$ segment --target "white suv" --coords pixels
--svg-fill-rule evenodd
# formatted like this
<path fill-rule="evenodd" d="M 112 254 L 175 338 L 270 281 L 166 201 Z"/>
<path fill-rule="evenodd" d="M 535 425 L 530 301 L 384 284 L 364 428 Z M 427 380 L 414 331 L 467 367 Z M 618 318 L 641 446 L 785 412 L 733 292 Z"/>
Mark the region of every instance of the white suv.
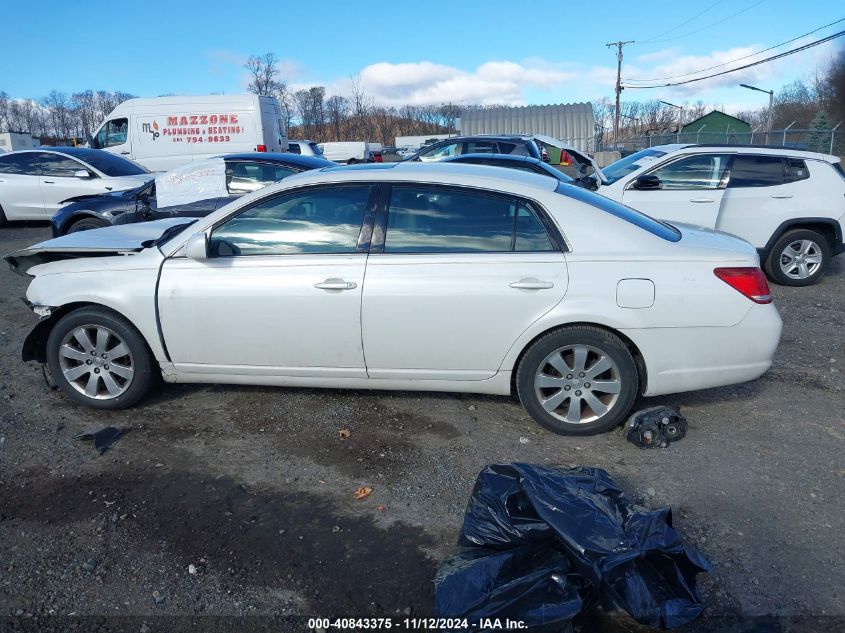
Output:
<path fill-rule="evenodd" d="M 814 284 L 823 276 L 831 256 L 845 252 L 842 233 L 845 226 L 845 177 L 838 157 L 811 152 L 761 146 L 697 145 L 672 144 L 646 149 L 606 166 L 599 175 L 603 183 L 598 193 L 658 218 L 718 229 L 741 237 L 755 246 L 769 278 L 783 285 L 802 286 Z"/>

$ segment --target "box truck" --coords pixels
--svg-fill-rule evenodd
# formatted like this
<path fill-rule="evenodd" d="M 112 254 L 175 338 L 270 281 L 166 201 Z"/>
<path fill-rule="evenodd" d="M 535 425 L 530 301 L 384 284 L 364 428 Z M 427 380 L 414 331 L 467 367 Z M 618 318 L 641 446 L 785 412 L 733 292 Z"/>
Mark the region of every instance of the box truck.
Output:
<path fill-rule="evenodd" d="M 94 133 L 89 141 L 91 147 L 119 154 L 135 161 L 153 171 L 163 171 L 190 162 L 224 154 L 247 152 L 281 152 L 287 150 L 287 134 L 280 104 L 276 98 L 249 94 L 245 95 L 218 95 L 183 97 L 138 98 L 128 100 L 118 105 Z"/>

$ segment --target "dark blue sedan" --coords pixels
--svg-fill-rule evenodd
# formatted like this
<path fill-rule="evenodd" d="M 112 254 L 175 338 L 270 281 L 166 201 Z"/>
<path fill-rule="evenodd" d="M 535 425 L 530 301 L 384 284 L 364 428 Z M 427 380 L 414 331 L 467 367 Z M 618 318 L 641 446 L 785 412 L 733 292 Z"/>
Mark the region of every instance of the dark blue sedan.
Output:
<path fill-rule="evenodd" d="M 445 159 L 443 163 L 465 163 L 503 167 L 535 173 L 552 177 L 563 183 L 574 185 L 593 190 L 597 188 L 593 179 L 587 177 L 573 178 L 558 169 L 535 157 L 514 155 L 479 153 L 463 154 Z"/>
<path fill-rule="evenodd" d="M 222 156 L 225 165 L 225 189 L 222 194 L 164 207 L 158 206 L 156 196 L 156 181 L 152 180 L 134 189 L 70 198 L 66 203 L 51 219 L 52 233 L 56 237 L 79 231 L 114 225 L 177 217 L 199 217 L 204 216 L 245 194 L 299 172 L 331 166 L 336 164 L 320 158 L 284 153 L 245 153 Z"/>

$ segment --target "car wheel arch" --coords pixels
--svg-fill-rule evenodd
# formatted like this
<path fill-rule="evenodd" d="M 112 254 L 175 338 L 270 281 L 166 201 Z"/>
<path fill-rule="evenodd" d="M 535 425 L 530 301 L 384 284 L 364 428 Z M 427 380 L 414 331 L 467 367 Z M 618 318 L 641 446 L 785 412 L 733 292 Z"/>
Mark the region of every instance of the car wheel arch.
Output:
<path fill-rule="evenodd" d="M 516 394 L 516 383 L 517 369 L 526 353 L 536 341 L 547 335 L 556 331 L 577 327 L 588 327 L 601 330 L 617 338 L 627 347 L 634 359 L 637 369 L 639 380 L 638 393 L 642 394 L 647 388 L 647 368 L 644 357 L 636 344 L 629 337 L 613 327 L 598 323 L 586 321 L 574 321 L 551 326 L 539 332 L 529 340 L 523 344 L 514 362 L 506 368 L 511 371 L 511 393 Z"/>
<path fill-rule="evenodd" d="M 835 250 L 843 240 L 842 230 L 836 219 L 825 217 L 806 217 L 804 218 L 796 218 L 785 221 L 778 226 L 772 234 L 762 251 L 761 260 L 765 259 L 769 254 L 774 246 L 781 238 L 788 231 L 801 229 L 815 231 L 824 236 L 827 240 L 831 250 Z"/>
<path fill-rule="evenodd" d="M 38 322 L 26 337 L 22 346 L 21 357 L 23 361 L 36 361 L 40 363 L 46 363 L 47 358 L 46 353 L 47 342 L 51 332 L 56 325 L 64 316 L 81 308 L 97 308 L 111 313 L 129 322 L 140 334 L 146 345 L 151 358 L 156 359 L 149 341 L 142 331 L 134 325 L 130 319 L 118 311 L 106 305 L 94 302 L 78 301 L 80 302 L 71 302 L 51 309 L 50 315 L 38 321 Z"/>
<path fill-rule="evenodd" d="M 73 226 L 79 222 L 85 220 L 95 220 L 101 222 L 103 221 L 101 217 L 94 213 L 82 211 L 73 215 L 66 219 L 61 228 L 60 233 L 63 236 L 68 234 Z"/>

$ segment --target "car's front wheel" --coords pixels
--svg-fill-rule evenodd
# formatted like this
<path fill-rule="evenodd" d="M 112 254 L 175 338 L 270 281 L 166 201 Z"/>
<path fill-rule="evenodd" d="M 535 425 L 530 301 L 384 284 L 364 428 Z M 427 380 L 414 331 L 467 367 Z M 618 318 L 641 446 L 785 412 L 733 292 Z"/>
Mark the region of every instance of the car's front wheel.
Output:
<path fill-rule="evenodd" d="M 78 220 L 71 225 L 67 232 L 67 234 L 110 226 L 105 222 L 96 218 L 89 217 Z"/>
<path fill-rule="evenodd" d="M 98 307 L 88 307 L 75 310 L 62 317 L 51 331 L 47 343 L 47 362 L 54 380 L 67 395 L 77 402 L 101 409 L 120 409 L 132 406 L 148 392 L 154 380 L 153 359 L 142 336 L 130 322 L 113 312 Z"/>
<path fill-rule="evenodd" d="M 604 432 L 620 424 L 631 409 L 639 389 L 639 374 L 632 354 L 620 339 L 607 331 L 592 326 L 572 326 L 550 332 L 533 343 L 523 356 L 517 369 L 516 384 L 520 401 L 535 421 L 555 433 L 566 435 L 589 435 Z"/>
<path fill-rule="evenodd" d="M 830 258 L 830 247 L 825 236 L 815 231 L 807 229 L 796 229 L 785 233 L 774 245 L 766 261 L 765 268 L 770 278 L 778 284 L 788 286 L 807 286 L 815 284 L 823 277 Z"/>

